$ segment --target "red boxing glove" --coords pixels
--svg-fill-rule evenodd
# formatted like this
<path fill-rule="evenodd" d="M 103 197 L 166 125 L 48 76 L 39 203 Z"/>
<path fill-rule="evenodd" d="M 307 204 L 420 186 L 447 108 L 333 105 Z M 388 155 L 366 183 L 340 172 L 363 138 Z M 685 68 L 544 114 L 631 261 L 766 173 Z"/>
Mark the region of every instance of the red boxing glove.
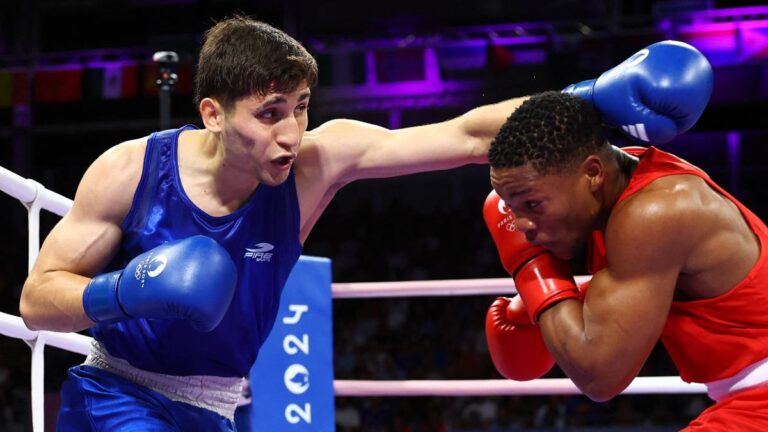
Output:
<path fill-rule="evenodd" d="M 541 377 L 551 369 L 555 362 L 551 355 L 548 351 L 539 328 L 531 322 L 524 305 L 518 295 L 512 298 L 498 297 L 489 308 L 486 318 L 486 337 L 490 355 L 494 365 L 499 373 L 506 378 L 519 381 L 526 381 Z"/>
<path fill-rule="evenodd" d="M 514 279 L 517 291 L 526 307 L 533 322 L 537 322 L 540 313 L 553 304 L 569 298 L 579 298 L 578 291 L 569 267 L 566 262 L 558 259 L 539 246 L 534 245 L 526 240 L 524 234 L 516 230 L 514 224 L 515 216 L 495 191 L 491 191 L 485 201 L 483 212 L 486 224 L 495 242 L 503 266 Z"/>

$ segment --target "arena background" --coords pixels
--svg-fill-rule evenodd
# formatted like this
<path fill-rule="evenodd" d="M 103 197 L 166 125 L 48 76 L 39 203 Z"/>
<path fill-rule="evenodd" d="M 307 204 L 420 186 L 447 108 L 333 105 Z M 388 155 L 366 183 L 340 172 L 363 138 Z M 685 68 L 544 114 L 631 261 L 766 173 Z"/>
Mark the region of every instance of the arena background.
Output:
<path fill-rule="evenodd" d="M 238 11 L 264 20 L 299 38 L 318 60 L 321 78 L 310 107 L 310 128 L 332 118 L 347 117 L 390 127 L 403 127 L 448 119 L 478 105 L 566 85 L 599 74 L 651 42 L 671 38 L 687 41 L 703 51 L 715 67 L 715 88 L 710 105 L 691 132 L 664 146 L 708 171 L 722 185 L 765 219 L 768 209 L 765 183 L 768 159 L 768 7 L 755 2 L 611 0 L 514 2 L 505 0 L 356 2 L 352 1 L 138 0 L 32 0 L 25 2 L 0 1 L 0 165 L 71 198 L 84 169 L 104 150 L 126 139 L 146 135 L 160 127 L 156 66 L 150 59 L 160 49 L 179 53 L 178 81 L 172 97 L 170 125 L 199 124 L 191 98 L 194 63 L 202 32 L 214 21 Z M 335 282 L 505 277 L 481 218 L 480 207 L 489 189 L 486 166 L 472 166 L 453 171 L 355 183 L 340 191 L 306 243 L 305 254 L 332 257 Z M 349 300 L 334 301 L 334 366 L 336 379 L 500 379 L 491 363 L 484 342 L 483 321 L 491 296 L 470 297 Z M 337 398 L 337 431 L 371 431 L 676 430 L 710 404 L 704 395 L 622 396 L 600 405 L 580 396 L 457 398 Z M 0 194 L 0 311 L 18 315 L 19 294 L 26 272 L 26 212 L 15 199 Z M 18 340 L 0 337 L 0 431 L 29 431 L 29 349 Z M 59 389 L 66 368 L 81 361 L 83 357 L 50 348 L 46 354 L 47 424 L 52 427 Z M 648 362 L 641 375 L 676 375 L 661 347 Z M 58 219 L 45 213 L 43 236 Z M 547 376 L 563 377 L 557 368 Z M 626 144 L 618 134 L 616 144 Z"/>

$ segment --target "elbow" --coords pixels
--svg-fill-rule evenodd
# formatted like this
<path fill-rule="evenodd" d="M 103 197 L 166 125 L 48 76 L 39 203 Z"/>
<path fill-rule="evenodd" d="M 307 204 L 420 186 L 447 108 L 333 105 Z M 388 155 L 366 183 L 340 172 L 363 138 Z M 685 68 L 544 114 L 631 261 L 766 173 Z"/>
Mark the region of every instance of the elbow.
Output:
<path fill-rule="evenodd" d="M 33 301 L 31 297 L 33 297 L 30 293 L 31 289 L 28 282 L 23 287 L 19 304 L 19 311 L 22 319 L 26 327 L 31 330 L 36 331 L 42 329 L 39 322 L 39 318 Z"/>
<path fill-rule="evenodd" d="M 618 395 L 622 391 L 620 390 L 617 391 L 609 388 L 603 388 L 595 386 L 588 386 L 582 389 L 583 394 L 593 401 L 598 402 L 604 402 L 608 401 Z"/>
<path fill-rule="evenodd" d="M 590 399 L 596 402 L 605 402 L 613 398 L 618 395 L 630 384 L 634 376 L 627 376 L 627 371 L 609 367 L 599 362 L 592 362 L 589 366 L 576 369 L 571 369 L 569 376 L 582 393 Z"/>
<path fill-rule="evenodd" d="M 621 361 L 614 355 L 597 352 L 592 349 L 585 355 L 573 355 L 568 358 L 560 358 L 558 362 L 566 373 L 583 394 L 595 402 L 605 402 L 619 395 L 633 380 L 637 375 L 639 368 L 631 367 L 634 362 L 628 361 Z"/>
<path fill-rule="evenodd" d="M 617 380 L 603 374 L 596 374 L 593 378 L 585 382 L 578 384 L 578 386 L 585 396 L 596 402 L 605 402 L 613 398 L 621 393 L 626 388 L 629 383 L 622 380 Z"/>

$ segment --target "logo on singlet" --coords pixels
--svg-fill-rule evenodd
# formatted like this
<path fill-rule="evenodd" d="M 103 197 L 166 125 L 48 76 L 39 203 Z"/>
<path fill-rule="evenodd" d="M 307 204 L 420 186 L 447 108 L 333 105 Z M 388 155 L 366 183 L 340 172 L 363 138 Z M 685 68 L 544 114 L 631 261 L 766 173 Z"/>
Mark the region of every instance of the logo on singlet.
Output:
<path fill-rule="evenodd" d="M 252 259 L 258 262 L 270 262 L 273 255 L 270 251 L 274 250 L 274 246 L 269 243 L 264 242 L 256 244 L 250 248 L 245 248 L 244 258 Z"/>

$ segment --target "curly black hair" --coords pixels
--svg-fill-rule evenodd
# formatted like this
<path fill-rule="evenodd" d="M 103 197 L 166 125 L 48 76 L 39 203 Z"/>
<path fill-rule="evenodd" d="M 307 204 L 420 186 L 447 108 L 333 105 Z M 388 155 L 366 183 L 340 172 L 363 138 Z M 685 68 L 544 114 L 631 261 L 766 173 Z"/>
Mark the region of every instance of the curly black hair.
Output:
<path fill-rule="evenodd" d="M 575 96 L 555 91 L 549 91 L 534 95 L 523 103 L 505 122 L 491 144 L 489 152 L 490 165 L 494 168 L 505 168 L 518 167 L 528 164 L 537 171 L 544 174 L 565 168 L 608 145 L 602 134 L 601 120 L 598 114 L 590 104 Z"/>

